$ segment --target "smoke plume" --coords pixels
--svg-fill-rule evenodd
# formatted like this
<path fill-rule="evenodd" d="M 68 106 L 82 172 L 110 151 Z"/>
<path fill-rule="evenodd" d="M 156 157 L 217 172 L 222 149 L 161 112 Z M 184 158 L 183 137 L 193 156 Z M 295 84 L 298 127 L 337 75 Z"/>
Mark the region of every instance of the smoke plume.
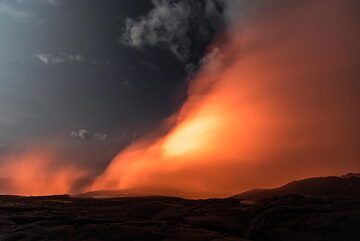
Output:
<path fill-rule="evenodd" d="M 261 5 L 254 1 L 244 1 L 239 6 L 239 19 L 230 14 L 232 22 L 225 36 L 220 36 L 208 49 L 209 54 L 218 49 L 211 59 L 205 62 L 190 86 L 187 100 L 179 112 L 170 119 L 176 122 L 169 132 L 161 137 L 151 137 L 136 142 L 118 155 L 90 189 L 147 188 L 158 194 L 168 194 L 195 197 L 225 196 L 256 187 L 271 187 L 294 179 L 316 175 L 338 174 L 360 168 L 358 143 L 360 143 L 359 122 L 360 94 L 359 75 L 360 34 L 359 4 L 355 1 L 329 0 L 325 1 L 269 1 Z"/>
<path fill-rule="evenodd" d="M 77 180 L 86 177 L 87 171 L 77 166 L 73 166 L 71 163 L 64 161 L 59 151 L 54 150 L 44 150 L 44 148 L 34 149 L 20 153 L 9 155 L 2 160 L 0 168 L 1 183 L 7 187 L 0 187 L 1 192 L 8 194 L 21 195 L 43 195 L 66 194 L 73 193 Z"/>

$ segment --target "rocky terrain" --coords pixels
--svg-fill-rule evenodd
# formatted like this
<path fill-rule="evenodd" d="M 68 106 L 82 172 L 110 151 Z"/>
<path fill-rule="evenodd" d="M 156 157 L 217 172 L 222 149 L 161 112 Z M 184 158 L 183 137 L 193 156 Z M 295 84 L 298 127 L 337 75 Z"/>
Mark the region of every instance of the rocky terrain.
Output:
<path fill-rule="evenodd" d="M 102 240 L 106 241 L 131 240 L 162 240 L 166 241 L 185 240 L 224 240 L 233 241 L 237 240 L 270 241 L 297 241 L 304 240 L 325 241 L 338 240 L 356 241 L 360 240 L 360 200 L 350 199 L 309 198 L 296 195 L 289 195 L 255 203 L 234 198 L 223 199 L 191 200 L 169 197 L 133 197 L 102 199 L 80 198 L 65 196 L 31 197 L 0 196 L 0 240 L 9 241 L 52 240 L 85 240 L 89 241 Z"/>
<path fill-rule="evenodd" d="M 360 215 L 359 176 L 354 174 L 340 177 L 325 177 L 313 178 L 296 181 L 275 189 L 257 189 L 234 196 L 230 198 L 220 199 L 189 200 L 175 197 L 152 196 L 144 197 L 129 197 L 125 191 L 97 191 L 75 196 L 64 195 L 58 196 L 26 197 L 5 195 L 0 197 L 0 241 L 68 240 L 73 241 L 118 241 L 122 240 L 147 241 L 157 240 L 168 241 L 184 240 L 197 241 L 234 241 L 238 240 L 257 241 L 360 241 Z"/>

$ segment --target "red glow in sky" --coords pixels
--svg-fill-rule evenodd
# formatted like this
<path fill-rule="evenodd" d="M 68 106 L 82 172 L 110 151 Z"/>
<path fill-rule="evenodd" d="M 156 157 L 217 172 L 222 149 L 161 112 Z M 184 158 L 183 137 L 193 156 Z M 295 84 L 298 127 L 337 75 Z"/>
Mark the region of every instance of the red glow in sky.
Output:
<path fill-rule="evenodd" d="M 197 75 L 189 91 L 189 98 L 180 111 L 177 122 L 167 135 L 152 139 L 145 139 L 134 144 L 115 158 L 104 173 L 93 185 L 92 189 L 150 188 L 159 194 L 173 194 L 194 197 L 224 196 L 256 187 L 271 187 L 294 179 L 316 175 L 340 174 L 349 170 L 359 169 L 359 116 L 358 80 L 359 74 L 359 29 L 359 16 L 349 2 L 329 1 L 325 4 L 306 2 L 269 7 L 249 16 L 245 23 L 239 19 L 238 23 L 231 26 L 231 37 L 223 44 L 212 49 L 222 49 L 202 69 Z"/>

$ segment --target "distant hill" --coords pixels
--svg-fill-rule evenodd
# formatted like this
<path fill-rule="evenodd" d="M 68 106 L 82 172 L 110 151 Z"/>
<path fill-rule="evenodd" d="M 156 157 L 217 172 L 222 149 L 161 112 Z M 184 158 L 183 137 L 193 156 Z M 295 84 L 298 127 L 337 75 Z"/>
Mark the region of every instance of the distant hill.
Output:
<path fill-rule="evenodd" d="M 272 189 L 255 189 L 232 196 L 232 197 L 241 199 L 252 200 L 270 199 L 278 196 L 282 196 L 294 194 L 309 197 L 318 197 L 341 198 L 360 198 L 360 173 L 349 173 L 342 176 L 314 177 L 301 180 L 293 181 L 283 186 Z M 164 196 L 166 192 L 166 196 L 176 196 L 176 190 L 162 190 L 162 192 L 149 188 L 139 188 L 135 189 L 113 190 L 100 190 L 83 193 L 74 196 L 74 197 L 85 198 L 105 198 L 128 197 L 155 196 Z"/>
<path fill-rule="evenodd" d="M 74 197 L 83 198 L 107 198 L 126 197 L 136 197 L 147 196 L 151 196 L 151 193 L 145 192 L 141 192 L 137 190 L 133 189 L 128 189 L 124 190 L 101 190 L 86 192 L 81 194 L 75 195 L 74 196 Z"/>
<path fill-rule="evenodd" d="M 274 197 L 295 194 L 310 197 L 318 197 L 341 198 L 360 198 L 360 174 L 350 173 L 339 177 L 335 176 L 323 177 L 317 177 L 300 180 L 291 182 L 283 186 L 277 188 L 271 189 L 255 189 L 238 194 L 232 197 L 243 199 L 254 200 L 269 199 Z"/>
<path fill-rule="evenodd" d="M 162 197 L 166 196 L 170 197 L 174 197 L 178 196 L 179 191 L 174 189 L 169 189 L 167 190 L 163 189 L 159 190 L 155 188 L 149 187 L 139 187 L 137 188 L 122 189 L 116 190 L 99 190 L 91 191 L 75 195 L 73 195 L 73 197 L 84 198 L 107 198 L 128 197 L 150 197 L 148 196 L 157 197 Z M 193 193 L 189 193 L 186 195 L 190 196 L 194 195 Z"/>

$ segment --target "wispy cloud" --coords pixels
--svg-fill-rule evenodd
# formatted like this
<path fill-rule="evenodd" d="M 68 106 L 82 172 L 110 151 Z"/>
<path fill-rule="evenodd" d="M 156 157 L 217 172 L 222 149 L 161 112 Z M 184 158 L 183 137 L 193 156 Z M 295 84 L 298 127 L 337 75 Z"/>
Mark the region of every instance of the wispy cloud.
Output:
<path fill-rule="evenodd" d="M 62 4 L 62 0 L 15 0 L 10 4 L 7 2 L 0 2 L 0 16 L 5 16 L 13 18 L 19 20 L 24 20 L 28 18 L 33 16 L 33 13 L 23 8 L 23 4 L 40 4 L 46 6 L 59 6 Z"/>
<path fill-rule="evenodd" d="M 1 2 L 0 3 L 0 15 L 2 15 L 16 19 L 21 20 L 22 20 L 29 17 L 30 15 L 29 13 L 22 10 L 17 9 L 12 6 L 8 5 L 7 3 Z"/>
<path fill-rule="evenodd" d="M 62 64 L 83 63 L 92 62 L 85 58 L 83 55 L 79 54 L 69 54 L 65 53 L 55 54 L 50 54 L 45 53 L 41 54 L 37 54 L 33 56 L 38 59 L 40 61 L 45 64 Z"/>
<path fill-rule="evenodd" d="M 62 3 L 62 0 L 39 0 L 39 2 L 43 4 L 54 5 L 58 6 L 59 5 Z"/>
<path fill-rule="evenodd" d="M 94 133 L 86 129 L 82 129 L 78 130 L 75 130 L 71 131 L 70 136 L 73 138 L 85 141 L 88 141 L 93 139 L 95 140 L 102 141 L 106 140 L 108 136 L 107 134 L 99 133 Z"/>
<path fill-rule="evenodd" d="M 34 3 L 46 5 L 58 6 L 62 4 L 62 0 L 15 0 L 17 4 L 26 3 Z"/>
<path fill-rule="evenodd" d="M 55 54 L 49 53 L 39 53 L 31 55 L 16 56 L 8 59 L 11 63 L 18 64 L 24 64 L 37 62 L 46 65 L 54 65 L 75 64 L 80 64 L 95 65 L 102 66 L 106 68 L 110 67 L 112 63 L 108 60 L 102 60 L 96 59 L 83 55 L 79 53 L 65 53 L 56 53 Z"/>

